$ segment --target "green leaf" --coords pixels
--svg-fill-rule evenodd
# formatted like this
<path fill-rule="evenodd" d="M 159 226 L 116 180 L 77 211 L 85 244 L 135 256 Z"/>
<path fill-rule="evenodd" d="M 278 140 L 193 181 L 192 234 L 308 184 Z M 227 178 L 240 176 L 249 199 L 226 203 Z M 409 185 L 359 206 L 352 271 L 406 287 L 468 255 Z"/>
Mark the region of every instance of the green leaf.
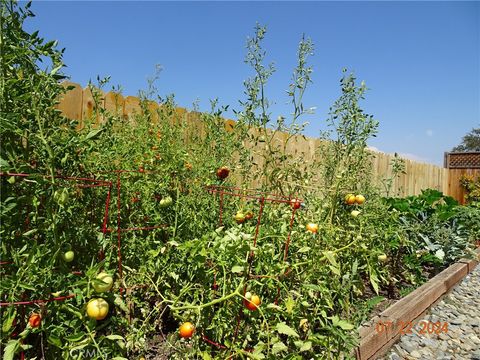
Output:
<path fill-rule="evenodd" d="M 283 334 L 289 336 L 299 337 L 298 333 L 293 329 L 287 325 L 283 322 L 281 322 L 276 325 L 276 329 L 278 333 Z"/>
<path fill-rule="evenodd" d="M 329 318 L 330 320 L 331 318 L 333 326 L 339 327 L 345 330 L 352 330 L 354 327 L 354 325 L 353 325 L 348 322 L 344 320 L 339 319 L 339 317 L 335 315 Z"/>
<path fill-rule="evenodd" d="M 65 336 L 65 339 L 70 342 L 78 342 L 82 340 L 85 335 L 84 333 L 78 333 L 73 335 Z"/>
<path fill-rule="evenodd" d="M 330 265 L 329 266 L 329 267 L 334 274 L 340 276 L 341 274 L 340 269 L 337 267 Z"/>
<path fill-rule="evenodd" d="M 16 314 L 16 310 L 12 310 L 7 316 L 6 314 L 4 321 L 2 325 L 2 333 L 5 334 L 9 332 L 13 325 L 13 323 L 15 319 Z"/>
<path fill-rule="evenodd" d="M 37 232 L 39 230 L 37 229 L 32 229 L 22 234 L 24 236 L 28 236 L 33 234 Z"/>
<path fill-rule="evenodd" d="M 374 307 L 384 300 L 386 298 L 382 296 L 375 296 L 367 301 L 368 308 L 369 307 Z"/>
<path fill-rule="evenodd" d="M 244 267 L 242 266 L 236 265 L 232 267 L 231 271 L 234 273 L 242 273 L 244 271 Z"/>
<path fill-rule="evenodd" d="M 4 159 L 0 157 L 0 168 L 10 168 L 10 166 L 7 160 Z"/>
<path fill-rule="evenodd" d="M 86 141 L 92 139 L 97 136 L 100 132 L 104 130 L 103 128 L 99 128 L 91 131 L 87 134 L 83 140 L 84 141 Z"/>
<path fill-rule="evenodd" d="M 19 340 L 10 340 L 4 349 L 4 355 L 3 359 L 6 360 L 13 360 L 16 353 L 20 348 L 20 345 Z"/>
<path fill-rule="evenodd" d="M 335 253 L 331 251 L 324 251 L 323 253 L 326 258 L 331 264 L 334 267 L 338 267 L 338 263 L 336 261 L 335 257 Z"/>
<path fill-rule="evenodd" d="M 281 341 L 276 343 L 275 343 L 272 348 L 272 354 L 277 354 L 281 352 L 286 351 L 288 350 L 287 346 L 282 342 Z"/>
<path fill-rule="evenodd" d="M 122 336 L 113 334 L 112 335 L 108 335 L 104 337 L 107 339 L 112 340 L 124 340 L 124 338 Z"/>
<path fill-rule="evenodd" d="M 311 350 L 312 346 L 312 342 L 310 341 L 302 342 L 304 341 L 295 341 L 295 345 L 298 347 L 300 352 L 303 352 Z"/>
<path fill-rule="evenodd" d="M 63 66 L 63 64 L 60 64 L 60 65 L 51 70 L 50 75 L 53 75 L 57 73 Z"/>
<path fill-rule="evenodd" d="M 285 305 L 287 313 L 292 313 L 293 310 L 296 302 L 295 301 L 292 297 L 289 296 L 285 302 Z"/>
<path fill-rule="evenodd" d="M 48 342 L 49 343 L 61 349 L 63 348 L 62 343 L 62 341 L 56 336 L 52 334 L 50 334 L 47 340 Z"/>
<path fill-rule="evenodd" d="M 353 325 L 348 322 L 344 320 L 339 320 L 336 324 L 336 326 L 342 328 L 344 330 L 350 330 L 354 329 L 354 325 Z"/>
<path fill-rule="evenodd" d="M 35 291 L 36 289 L 35 287 L 22 283 L 18 283 L 18 286 L 24 289 Z"/>
<path fill-rule="evenodd" d="M 379 290 L 378 279 L 377 275 L 374 273 L 370 273 L 370 277 L 369 278 L 373 288 L 377 295 L 378 295 Z"/>
<path fill-rule="evenodd" d="M 202 359 L 207 360 L 211 360 L 212 358 L 208 352 L 205 351 L 201 353 Z"/>

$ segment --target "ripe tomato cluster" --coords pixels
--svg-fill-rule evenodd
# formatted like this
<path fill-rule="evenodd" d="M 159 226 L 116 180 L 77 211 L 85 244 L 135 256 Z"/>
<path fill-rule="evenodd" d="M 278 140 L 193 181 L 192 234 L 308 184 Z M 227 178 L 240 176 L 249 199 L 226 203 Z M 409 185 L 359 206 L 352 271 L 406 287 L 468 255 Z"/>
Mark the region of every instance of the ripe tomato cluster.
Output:
<path fill-rule="evenodd" d="M 261 304 L 261 300 L 259 296 L 255 294 L 250 294 L 252 293 L 248 292 L 245 295 L 245 297 L 244 304 L 247 309 L 251 311 L 256 311 L 260 305 Z"/>
<path fill-rule="evenodd" d="M 355 205 L 353 204 L 361 205 L 365 202 L 365 198 L 364 196 L 360 194 L 356 195 L 350 193 L 345 196 L 345 203 L 348 205 Z"/>

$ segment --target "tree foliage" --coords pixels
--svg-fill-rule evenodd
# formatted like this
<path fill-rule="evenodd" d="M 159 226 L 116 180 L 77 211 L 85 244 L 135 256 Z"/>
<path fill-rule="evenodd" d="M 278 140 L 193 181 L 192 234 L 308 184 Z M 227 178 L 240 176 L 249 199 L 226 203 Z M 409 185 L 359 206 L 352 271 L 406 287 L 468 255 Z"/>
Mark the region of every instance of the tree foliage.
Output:
<path fill-rule="evenodd" d="M 462 138 L 462 142 L 457 146 L 452 149 L 453 152 L 461 152 L 476 151 L 480 151 L 480 127 L 476 128 L 474 128 L 467 134 Z"/>

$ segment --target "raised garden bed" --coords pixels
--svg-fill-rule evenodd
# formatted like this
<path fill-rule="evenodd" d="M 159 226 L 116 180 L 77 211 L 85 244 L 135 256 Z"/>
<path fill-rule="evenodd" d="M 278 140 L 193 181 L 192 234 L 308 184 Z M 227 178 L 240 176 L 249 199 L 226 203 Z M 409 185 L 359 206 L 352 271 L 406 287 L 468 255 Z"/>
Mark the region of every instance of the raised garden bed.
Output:
<path fill-rule="evenodd" d="M 419 319 L 436 303 L 479 264 L 480 260 L 480 248 L 476 249 L 477 259 L 462 259 L 452 265 L 400 300 L 395 303 L 373 318 L 359 329 L 360 341 L 359 345 L 355 350 L 355 355 L 358 360 L 373 360 L 385 354 L 391 347 L 402 335 L 402 327 L 414 323 Z"/>

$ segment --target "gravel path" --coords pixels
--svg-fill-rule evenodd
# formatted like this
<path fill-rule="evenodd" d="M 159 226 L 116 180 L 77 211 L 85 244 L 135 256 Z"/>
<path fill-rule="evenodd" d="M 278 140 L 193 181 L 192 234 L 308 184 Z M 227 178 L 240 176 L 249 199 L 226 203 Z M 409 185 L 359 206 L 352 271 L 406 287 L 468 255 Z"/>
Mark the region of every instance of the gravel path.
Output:
<path fill-rule="evenodd" d="M 386 356 L 382 357 L 385 360 L 418 359 L 431 359 L 446 360 L 450 359 L 473 360 L 480 360 L 480 264 L 460 283 L 422 318 L 412 328 L 412 333 L 403 335 Z M 432 334 L 428 334 L 427 323 L 430 327 Z M 437 321 L 439 325 L 434 326 Z M 423 329 L 426 333 L 421 333 Z"/>

